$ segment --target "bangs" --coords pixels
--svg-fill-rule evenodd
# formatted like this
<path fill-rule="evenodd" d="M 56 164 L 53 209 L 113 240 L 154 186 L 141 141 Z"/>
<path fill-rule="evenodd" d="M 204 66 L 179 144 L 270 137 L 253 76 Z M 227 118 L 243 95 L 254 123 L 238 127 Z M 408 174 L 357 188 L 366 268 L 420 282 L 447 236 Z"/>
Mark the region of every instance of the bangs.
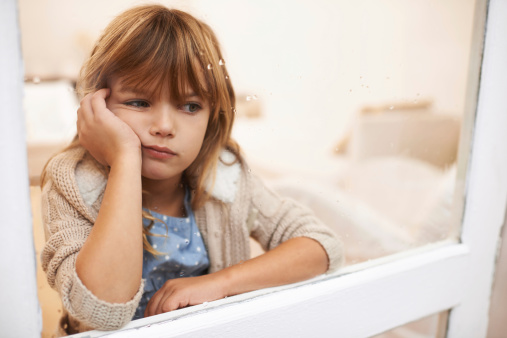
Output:
<path fill-rule="evenodd" d="M 168 88 L 170 97 L 178 101 L 182 101 L 190 89 L 199 96 L 211 102 L 214 96 L 212 73 L 210 71 L 212 61 L 206 52 L 206 45 L 202 36 L 195 27 L 192 27 L 179 16 L 167 11 L 162 11 L 154 13 L 150 18 L 138 19 L 134 28 L 126 32 L 120 41 L 116 41 L 116 48 L 110 55 L 111 62 L 107 69 L 107 77 L 114 76 L 121 77 L 123 85 L 142 91 L 149 88 L 153 96 L 160 96 L 163 90 Z"/>

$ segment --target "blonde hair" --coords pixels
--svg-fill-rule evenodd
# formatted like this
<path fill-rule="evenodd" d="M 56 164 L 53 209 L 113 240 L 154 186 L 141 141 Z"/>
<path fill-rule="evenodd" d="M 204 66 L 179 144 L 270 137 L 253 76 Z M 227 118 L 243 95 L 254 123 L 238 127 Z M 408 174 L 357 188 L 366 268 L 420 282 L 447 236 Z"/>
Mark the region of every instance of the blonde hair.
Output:
<path fill-rule="evenodd" d="M 147 5 L 132 8 L 118 15 L 106 28 L 96 43 L 89 57 L 82 66 L 77 84 L 78 94 L 82 97 L 107 86 L 107 82 L 113 75 L 122 78 L 122 84 L 136 88 L 155 85 L 160 91 L 169 88 L 171 98 L 178 101 L 184 97 L 186 87 L 190 86 L 194 92 L 208 101 L 210 105 L 210 115 L 202 147 L 195 160 L 183 173 L 183 181 L 191 190 L 191 204 L 194 211 L 202 207 L 209 197 L 204 187 L 208 180 L 214 181 L 216 168 L 220 153 L 225 148 L 235 155 L 236 161 L 240 161 L 239 146 L 230 136 L 235 115 L 235 95 L 216 36 L 209 26 L 191 15 L 180 10 L 170 9 L 160 5 Z M 146 234 L 150 235 L 149 230 L 144 228 L 144 246 L 148 251 L 159 254 L 147 243 Z M 66 149 L 80 146 L 77 136 Z M 44 171 L 41 181 L 44 185 Z"/>

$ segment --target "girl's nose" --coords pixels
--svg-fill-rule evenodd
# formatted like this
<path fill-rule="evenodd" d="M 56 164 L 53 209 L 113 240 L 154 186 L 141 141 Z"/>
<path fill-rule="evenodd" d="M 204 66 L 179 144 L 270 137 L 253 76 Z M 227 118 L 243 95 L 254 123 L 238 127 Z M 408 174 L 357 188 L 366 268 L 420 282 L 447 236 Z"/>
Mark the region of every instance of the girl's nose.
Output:
<path fill-rule="evenodd" d="M 174 128 L 175 126 L 174 115 L 170 107 L 161 107 L 154 112 L 152 121 L 150 129 L 150 134 L 156 136 L 156 135 L 165 137 L 170 136 L 174 136 Z"/>

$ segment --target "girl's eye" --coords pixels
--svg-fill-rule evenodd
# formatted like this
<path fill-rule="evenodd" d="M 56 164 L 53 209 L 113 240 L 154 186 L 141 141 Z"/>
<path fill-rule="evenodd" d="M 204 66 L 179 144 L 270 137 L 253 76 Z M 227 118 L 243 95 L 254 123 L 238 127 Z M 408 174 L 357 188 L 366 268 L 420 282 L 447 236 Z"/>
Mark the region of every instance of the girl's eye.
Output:
<path fill-rule="evenodd" d="M 194 113 L 198 112 L 201 108 L 201 107 L 199 104 L 195 103 L 188 103 L 181 106 L 181 108 L 185 111 L 190 113 Z"/>
<path fill-rule="evenodd" d="M 133 100 L 135 101 L 131 101 L 125 102 L 125 105 L 137 108 L 147 108 L 149 107 L 149 103 L 145 101 L 139 100 Z"/>

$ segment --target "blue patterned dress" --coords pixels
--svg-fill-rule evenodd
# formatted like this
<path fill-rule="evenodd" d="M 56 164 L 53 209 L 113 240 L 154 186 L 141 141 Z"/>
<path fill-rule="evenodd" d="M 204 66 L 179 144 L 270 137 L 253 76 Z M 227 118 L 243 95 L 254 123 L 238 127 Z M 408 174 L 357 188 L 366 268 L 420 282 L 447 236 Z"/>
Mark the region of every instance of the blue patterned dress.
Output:
<path fill-rule="evenodd" d="M 143 265 L 142 278 L 145 279 L 145 285 L 144 292 L 133 319 L 143 318 L 146 306 L 151 297 L 160 289 L 167 280 L 176 278 L 197 276 L 206 274 L 209 267 L 209 260 L 206 249 L 199 230 L 195 221 L 195 217 L 190 205 L 190 196 L 187 190 L 184 203 L 187 217 L 184 218 L 172 217 L 160 214 L 151 210 L 143 209 L 162 222 L 155 221 L 150 233 L 164 235 L 163 237 L 152 236 L 148 236 L 148 240 L 153 248 L 164 254 L 160 256 L 155 256 L 145 250 L 143 253 Z M 148 225 L 151 221 L 143 219 L 144 226 Z"/>

